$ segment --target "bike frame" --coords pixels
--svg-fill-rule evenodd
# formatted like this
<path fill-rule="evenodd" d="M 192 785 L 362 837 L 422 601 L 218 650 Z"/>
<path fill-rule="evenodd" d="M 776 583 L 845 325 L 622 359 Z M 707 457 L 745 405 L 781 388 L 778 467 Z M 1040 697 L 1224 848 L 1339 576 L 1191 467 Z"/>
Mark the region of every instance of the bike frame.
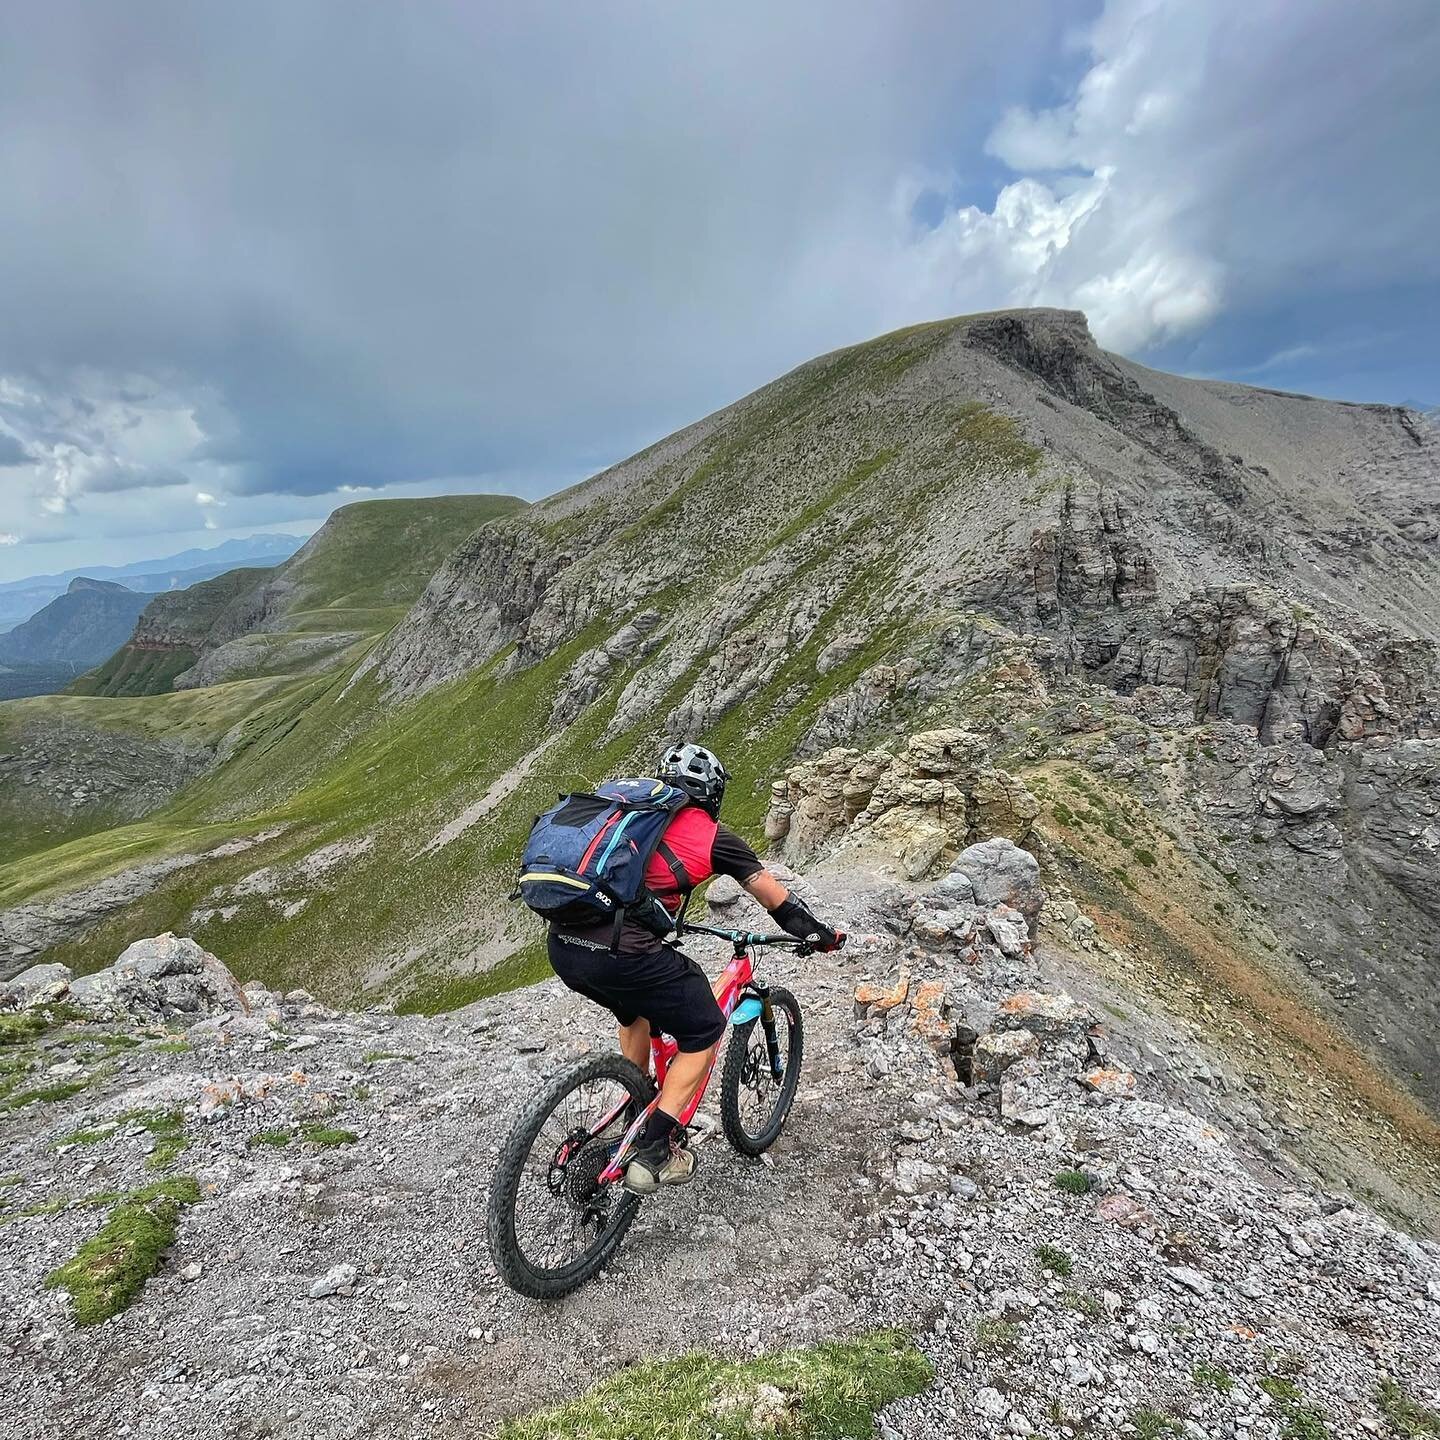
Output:
<path fill-rule="evenodd" d="M 789 944 L 799 947 L 803 943 L 789 938 L 686 924 L 681 933 L 705 934 L 725 939 L 731 943 L 734 953 L 721 976 L 722 986 L 715 996 L 728 1024 L 695 1095 L 678 1118 L 681 1125 L 689 1125 L 700 1106 L 731 1028 L 730 1019 L 743 999 L 753 996 L 768 1007 L 768 990 L 753 979 L 754 948 L 762 944 Z M 659 1103 L 659 1092 L 670 1064 L 678 1052 L 678 1045 L 671 1036 L 651 1033 L 651 1056 L 657 1088 L 656 1097 L 629 1126 L 610 1163 L 597 1178 L 597 1186 L 613 1183 L 623 1176 L 635 1140 L 649 1116 Z M 625 1109 L 623 1101 L 601 1118 L 589 1131 L 586 1141 L 604 1132 Z M 559 1158 L 564 1162 L 568 1145 Z"/>

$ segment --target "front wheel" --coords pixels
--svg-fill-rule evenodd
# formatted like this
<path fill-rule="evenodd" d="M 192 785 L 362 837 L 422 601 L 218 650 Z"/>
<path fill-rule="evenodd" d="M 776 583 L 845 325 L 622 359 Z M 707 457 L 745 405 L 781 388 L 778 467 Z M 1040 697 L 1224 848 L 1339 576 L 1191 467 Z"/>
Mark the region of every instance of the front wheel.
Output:
<path fill-rule="evenodd" d="M 536 1299 L 555 1299 L 571 1292 L 596 1274 L 617 1247 L 634 1218 L 640 1201 L 618 1184 L 597 1184 L 632 1117 L 654 1097 L 652 1082 L 631 1062 L 616 1054 L 598 1054 L 561 1073 L 535 1095 L 518 1118 L 499 1155 L 489 1197 L 487 1230 L 492 1259 L 501 1278 L 515 1291 Z M 590 1134 L 611 1112 L 614 1116 L 600 1133 Z"/>
<path fill-rule="evenodd" d="M 803 1056 L 803 1023 L 797 999 L 784 987 L 771 987 L 767 999 L 768 1013 L 736 1026 L 727 1048 L 721 1087 L 721 1117 L 726 1136 L 739 1152 L 756 1158 L 769 1149 L 781 1133 L 798 1086 Z"/>

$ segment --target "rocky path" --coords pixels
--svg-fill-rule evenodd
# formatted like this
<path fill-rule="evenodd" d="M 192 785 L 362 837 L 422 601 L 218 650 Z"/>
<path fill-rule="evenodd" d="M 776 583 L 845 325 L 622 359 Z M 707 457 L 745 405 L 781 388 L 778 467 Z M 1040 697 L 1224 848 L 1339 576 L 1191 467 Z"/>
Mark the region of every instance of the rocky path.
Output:
<path fill-rule="evenodd" d="M 94 1039 L 95 1026 L 69 1025 L 37 1042 L 52 1083 L 101 1075 L 78 1094 L 1 1111 L 4 1244 L 0 1249 L 0 1409 L 14 1438 L 485 1436 L 501 1418 L 565 1397 L 638 1357 L 708 1347 L 742 1354 L 895 1323 L 911 1326 L 937 1369 L 935 1386 L 885 1413 L 885 1437 L 1072 1435 L 1303 1437 L 1392 1433 L 1379 1393 L 1440 1405 L 1440 1248 L 1410 1240 L 1346 1200 L 1283 1183 L 1200 1116 L 1163 1105 L 1123 1065 L 1124 1037 L 1100 1038 L 1078 1004 L 1035 991 L 1044 979 L 1015 910 L 977 906 L 954 879 L 925 895 L 836 880 L 816 900 L 876 941 L 842 956 L 767 961 L 767 973 L 800 995 L 807 1023 L 806 1071 L 791 1123 L 768 1163 L 747 1162 L 711 1138 L 695 1185 L 647 1204 L 608 1274 L 558 1306 L 522 1301 L 496 1282 L 483 1244 L 486 1179 L 508 1117 L 537 1078 L 608 1037 L 600 1016 L 552 983 L 436 1019 L 335 1013 L 300 994 L 279 998 L 249 987 L 250 1014 L 226 1004 L 213 976 L 185 998 L 214 1010 L 178 1040 L 158 1027 L 133 1047 Z M 99 1226 L 83 1197 L 142 1186 L 169 1172 L 195 1175 L 203 1198 L 181 1214 L 176 1241 L 133 1305 L 97 1328 L 76 1328 L 65 1295 L 42 1280 Z M 120 987 L 112 1033 L 138 1039 L 158 991 Z M 179 1112 L 183 1149 L 161 1171 L 165 1130 L 144 1117 Z M 980 1037 L 960 1034 L 965 1086 L 949 1053 L 961 1016 Z"/>

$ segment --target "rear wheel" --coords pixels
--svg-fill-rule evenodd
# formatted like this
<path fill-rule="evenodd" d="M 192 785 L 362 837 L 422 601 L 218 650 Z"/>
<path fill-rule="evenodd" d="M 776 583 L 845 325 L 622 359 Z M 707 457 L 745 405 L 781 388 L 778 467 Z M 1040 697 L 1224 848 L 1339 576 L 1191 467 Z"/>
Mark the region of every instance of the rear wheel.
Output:
<path fill-rule="evenodd" d="M 743 1155 L 758 1156 L 768 1150 L 781 1133 L 798 1086 L 803 1056 L 803 1026 L 799 1005 L 792 993 L 781 987 L 771 987 L 768 994 L 775 1054 L 771 1055 L 771 1039 L 763 1016 L 736 1026 L 727 1048 L 721 1087 L 721 1118 L 727 1138 Z"/>
<path fill-rule="evenodd" d="M 616 1249 L 635 1216 L 640 1200 L 618 1184 L 596 1185 L 637 1107 L 648 1105 L 654 1093 L 652 1083 L 633 1063 L 616 1054 L 592 1056 L 557 1076 L 532 1098 L 517 1120 L 500 1153 L 490 1191 L 487 1228 L 491 1254 L 499 1274 L 511 1288 L 534 1299 L 562 1297 L 592 1278 Z M 588 1131 L 615 1106 L 626 1106 L 601 1134 L 591 1137 Z"/>

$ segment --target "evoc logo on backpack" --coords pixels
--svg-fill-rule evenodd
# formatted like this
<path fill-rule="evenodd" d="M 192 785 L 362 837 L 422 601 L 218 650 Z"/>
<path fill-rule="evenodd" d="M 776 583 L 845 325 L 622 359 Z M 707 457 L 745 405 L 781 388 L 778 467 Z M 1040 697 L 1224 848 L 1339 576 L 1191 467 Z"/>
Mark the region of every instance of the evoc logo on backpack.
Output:
<path fill-rule="evenodd" d="M 570 928 L 584 928 L 611 921 L 617 942 L 620 923 L 627 916 L 663 935 L 670 927 L 670 916 L 647 889 L 644 880 L 646 868 L 672 818 L 692 797 L 656 778 L 625 778 L 604 783 L 593 793 L 579 792 L 561 796 L 559 804 L 536 818 L 523 851 L 517 896 L 545 920 Z M 686 889 L 682 869 L 677 877 Z"/>

